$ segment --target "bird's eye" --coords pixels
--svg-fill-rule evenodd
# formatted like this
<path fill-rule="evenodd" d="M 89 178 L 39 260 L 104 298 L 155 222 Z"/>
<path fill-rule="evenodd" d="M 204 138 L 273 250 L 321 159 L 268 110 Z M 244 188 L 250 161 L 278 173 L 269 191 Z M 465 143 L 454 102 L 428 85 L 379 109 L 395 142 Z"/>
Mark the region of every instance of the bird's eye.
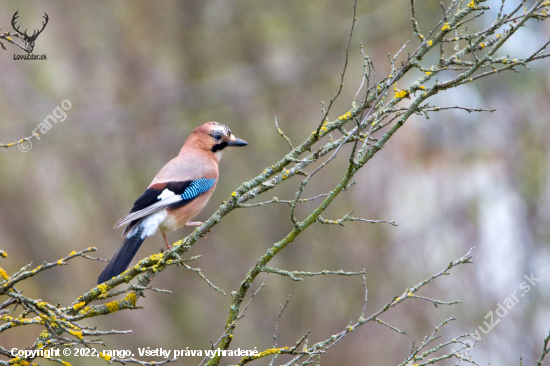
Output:
<path fill-rule="evenodd" d="M 213 137 L 216 141 L 220 141 L 222 138 L 223 137 L 221 133 L 215 133 L 213 136 Z"/>

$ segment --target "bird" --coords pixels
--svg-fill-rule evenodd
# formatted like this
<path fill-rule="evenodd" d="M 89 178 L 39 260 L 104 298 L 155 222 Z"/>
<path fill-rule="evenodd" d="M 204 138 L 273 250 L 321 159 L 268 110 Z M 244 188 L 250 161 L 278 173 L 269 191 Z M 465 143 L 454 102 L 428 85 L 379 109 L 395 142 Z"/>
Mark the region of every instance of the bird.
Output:
<path fill-rule="evenodd" d="M 143 194 L 135 201 L 129 213 L 115 224 L 114 229 L 127 225 L 122 235 L 123 242 L 110 261 L 98 277 L 97 283 L 100 284 L 107 281 L 123 272 L 128 268 L 140 247 L 146 238 L 155 234 L 158 228 L 163 236 L 167 249 L 171 248 L 166 237 L 166 233 L 186 226 L 196 227 L 204 223 L 192 221 L 203 209 L 212 195 L 217 184 L 219 175 L 218 165 L 222 155 L 233 147 L 239 147 L 249 145 L 246 141 L 235 137 L 227 126 L 217 122 L 206 122 L 194 130 L 185 142 L 178 155 L 167 163 L 157 174 Z"/>

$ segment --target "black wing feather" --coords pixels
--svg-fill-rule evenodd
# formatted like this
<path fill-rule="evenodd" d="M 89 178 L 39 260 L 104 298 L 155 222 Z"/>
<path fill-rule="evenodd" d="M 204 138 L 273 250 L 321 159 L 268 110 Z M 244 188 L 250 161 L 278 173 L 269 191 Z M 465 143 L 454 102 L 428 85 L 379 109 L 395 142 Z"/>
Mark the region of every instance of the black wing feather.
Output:
<path fill-rule="evenodd" d="M 135 202 L 129 213 L 139 211 L 161 200 L 157 197 L 166 189 L 167 189 L 173 192 L 177 195 L 183 194 L 186 188 L 194 181 L 189 180 L 188 181 L 176 182 L 169 182 L 162 184 L 158 184 L 153 187 L 147 189 Z M 137 219 L 130 222 L 126 227 L 121 236 L 124 237 L 138 224 L 141 219 Z M 170 206 L 168 208 L 175 208 L 180 207 L 190 202 L 190 200 L 185 200 L 180 202 L 178 202 L 174 207 Z"/>
<path fill-rule="evenodd" d="M 174 209 L 185 205 L 197 197 L 210 189 L 215 184 L 215 179 L 200 178 L 192 181 L 172 182 L 157 184 L 147 189 L 145 193 L 137 199 L 129 213 L 115 224 L 115 228 L 128 224 L 123 234 L 123 236 L 129 232 L 139 221 L 137 220 L 163 209 Z M 166 195 L 161 199 L 160 197 L 166 189 L 171 193 Z"/>
<path fill-rule="evenodd" d="M 183 194 L 186 188 L 194 181 L 189 180 L 188 181 L 176 182 L 169 182 L 149 188 L 135 201 L 133 206 L 129 213 L 135 212 L 143 209 L 161 200 L 157 197 L 166 189 L 171 191 L 177 195 Z"/>

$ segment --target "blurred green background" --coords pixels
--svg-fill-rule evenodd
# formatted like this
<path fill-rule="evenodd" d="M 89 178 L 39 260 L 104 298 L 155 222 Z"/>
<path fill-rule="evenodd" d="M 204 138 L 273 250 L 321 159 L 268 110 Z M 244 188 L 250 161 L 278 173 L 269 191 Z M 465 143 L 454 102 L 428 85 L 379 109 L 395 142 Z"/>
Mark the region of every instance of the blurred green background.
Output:
<path fill-rule="evenodd" d="M 228 152 L 220 164 L 220 183 L 209 204 L 197 219 L 204 221 L 243 180 L 254 177 L 288 151 L 287 143 L 277 134 L 273 118 L 295 143 L 303 141 L 322 118 L 320 101 L 328 102 L 337 90 L 352 17 L 352 1 L 332 0 L 302 1 L 231 0 L 203 1 L 18 1 L 0 2 L 0 27 L 9 32 L 12 14 L 18 9 L 22 28 L 38 28 L 45 11 L 51 20 L 36 42 L 34 54 L 47 54 L 47 61 L 13 61 L 13 54 L 24 54 L 10 44 L 0 55 L 0 142 L 7 143 L 25 137 L 66 98 L 72 102 L 66 121 L 57 124 L 24 154 L 15 147 L 0 151 L 0 247 L 10 255 L 0 265 L 11 274 L 29 262 L 55 261 L 73 251 L 95 245 L 99 257 L 110 258 L 120 243 L 120 231 L 111 228 L 125 214 L 164 163 L 176 155 L 190 132 L 209 119 L 227 124 L 237 136 L 249 142 L 249 147 Z M 373 313 L 405 289 L 425 279 L 475 246 L 474 264 L 462 267 L 419 293 L 446 301 L 461 299 L 461 305 L 435 308 L 425 300 L 407 301 L 381 318 L 410 334 L 402 336 L 379 324 L 367 324 L 345 338 L 322 359 L 322 364 L 399 364 L 408 354 L 414 340 L 418 343 L 440 322 L 453 314 L 458 319 L 444 329 L 445 340 L 483 326 L 486 314 L 514 292 L 531 272 L 540 281 L 469 353 L 481 364 L 517 363 L 522 353 L 526 364 L 538 359 L 549 328 L 550 194 L 549 61 L 540 61 L 520 73 L 500 74 L 438 95 L 437 104 L 498 109 L 493 113 L 446 112 L 411 118 L 357 177 L 357 184 L 340 196 L 324 217 L 335 220 L 350 211 L 362 218 L 396 220 L 400 226 L 349 223 L 344 227 L 313 226 L 273 260 L 272 266 L 289 270 L 366 270 L 369 299 L 366 313 Z M 139 302 L 144 309 L 89 320 L 103 330 L 133 330 L 133 334 L 107 337 L 108 349 L 130 349 L 138 356 L 136 348 L 205 349 L 222 334 L 231 297 L 218 294 L 194 273 L 174 266 L 155 278 L 153 286 L 173 291 L 172 295 L 151 293 Z M 278 346 L 291 346 L 310 329 L 310 345 L 340 331 L 362 312 L 364 293 L 361 277 L 317 277 L 298 282 L 271 274 L 239 324 L 231 348 L 270 349 L 280 304 L 293 294 L 281 321 L 277 339 Z M 188 254 L 204 256 L 192 264 L 229 295 L 264 252 L 292 228 L 286 204 L 234 211 Z M 329 120 L 347 111 L 361 80 L 360 41 L 375 63 L 379 75 L 389 74 L 388 53 L 393 54 L 409 39 L 411 53 L 418 43 L 411 32 L 409 0 L 372 1 L 360 1 L 344 91 Z M 79 259 L 41 274 L 19 286 L 25 295 L 67 305 L 94 285 L 103 263 Z M 547 40 L 550 28 L 543 22 L 531 24 L 510 40 L 500 54 L 523 58 Z M 0 335 L 0 344 L 7 349 L 31 344 L 41 329 L 23 326 Z M 332 189 L 341 170 L 338 160 L 307 187 L 306 197 Z M 440 19 L 439 1 L 418 1 L 418 21 L 424 34 Z M 292 179 L 260 199 L 292 198 L 300 180 Z M 138 258 L 160 251 L 164 245 L 160 233 L 146 241 Z M 98 365 L 98 359 L 71 358 L 73 365 Z M 179 240 L 192 230 L 186 228 L 168 236 L 171 241 Z M 490 11 L 478 27 L 493 22 L 495 11 Z M 199 359 L 181 359 L 178 365 L 198 364 Z M 311 205 L 299 209 L 302 218 Z M 488 1 L 497 10 L 500 2 Z M 290 359 L 279 356 L 277 364 Z"/>

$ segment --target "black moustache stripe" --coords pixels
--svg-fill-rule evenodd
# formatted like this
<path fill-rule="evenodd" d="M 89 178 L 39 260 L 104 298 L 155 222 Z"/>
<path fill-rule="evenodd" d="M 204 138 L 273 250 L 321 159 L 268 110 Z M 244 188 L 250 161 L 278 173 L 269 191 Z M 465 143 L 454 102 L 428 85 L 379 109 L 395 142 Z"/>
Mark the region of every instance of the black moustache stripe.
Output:
<path fill-rule="evenodd" d="M 223 149 L 228 146 L 228 143 L 225 141 L 214 145 L 211 150 L 212 152 L 216 152 Z"/>

